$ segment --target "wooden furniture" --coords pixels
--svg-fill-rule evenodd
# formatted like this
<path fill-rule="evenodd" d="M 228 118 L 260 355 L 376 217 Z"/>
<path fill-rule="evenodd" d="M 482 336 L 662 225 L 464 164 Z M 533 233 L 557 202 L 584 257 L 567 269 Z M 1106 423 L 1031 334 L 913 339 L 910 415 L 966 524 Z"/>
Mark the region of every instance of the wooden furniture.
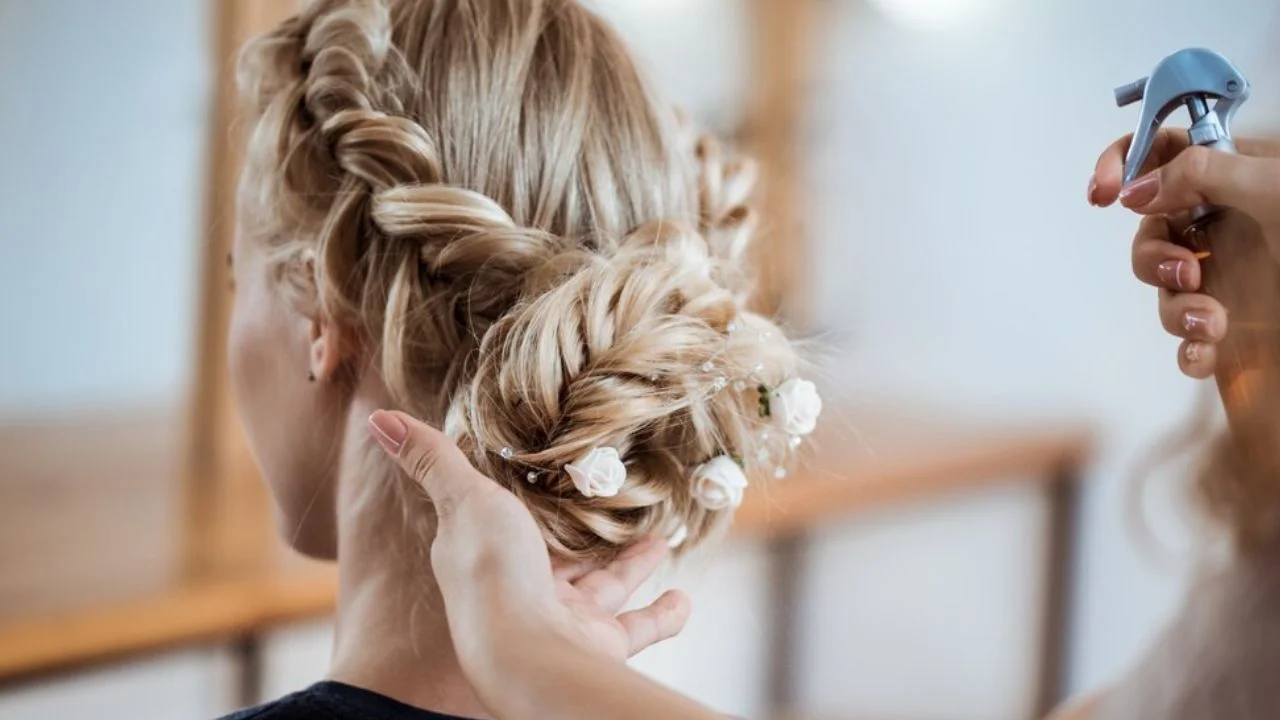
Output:
<path fill-rule="evenodd" d="M 170 554 L 152 551 L 161 525 L 152 497 L 172 492 L 164 461 L 151 462 L 157 473 L 97 474 L 106 483 L 90 493 L 49 493 L 42 483 L 68 474 L 82 481 L 97 465 L 99 448 L 110 444 L 116 457 L 136 459 L 167 455 L 157 438 L 167 415 L 134 419 L 127 427 L 82 425 L 71 437 L 61 427 L 0 432 L 0 457 L 24 459 L 0 489 L 4 517 L 42 516 L 40 523 L 0 523 L 0 548 L 42 547 L 42 551 L 8 558 L 0 604 L 0 684 L 200 642 L 227 642 L 237 647 L 242 667 L 253 669 L 261 635 L 287 621 L 324 616 L 332 610 L 335 586 L 331 570 L 316 564 L 285 560 L 271 547 L 245 569 L 191 576 Z M 755 494 L 739 509 L 736 536 L 768 540 L 772 548 L 775 576 L 772 704 L 783 709 L 795 701 L 791 679 L 795 558 L 806 532 L 822 524 L 846 521 L 863 513 L 914 500 L 967 493 L 1004 482 L 1034 483 L 1049 498 L 1052 510 L 1047 530 L 1040 653 L 1041 677 L 1034 717 L 1059 699 L 1066 626 L 1061 600 L 1067 596 L 1076 481 L 1090 449 L 1090 434 L 1074 426 L 974 428 L 964 423 L 919 420 L 925 413 L 864 412 L 844 419 L 831 411 L 832 423 L 814 440 L 818 449 L 808 468 Z M 255 698 L 257 680 L 245 671 L 239 695 L 248 702 Z M 131 539 L 104 559 L 102 540 Z M 108 578 L 96 570 L 105 562 L 119 571 Z M 58 573 L 48 572 L 49 557 L 56 558 Z M 83 574 L 95 578 L 91 584 L 73 582 Z"/>
<path fill-rule="evenodd" d="M 755 494 L 740 508 L 735 527 L 740 535 L 761 537 L 770 543 L 773 599 L 769 704 L 780 713 L 795 712 L 795 642 L 798 572 L 806 535 L 822 525 L 851 520 L 861 514 L 912 501 L 943 499 L 1010 482 L 1031 483 L 1044 496 L 1048 512 L 1044 530 L 1037 651 L 1037 679 L 1026 718 L 1041 719 L 1063 699 L 1069 625 L 1066 604 L 1072 593 L 1070 583 L 1076 545 L 1077 490 L 1092 447 L 1092 434 L 1082 427 L 982 427 L 951 420 L 924 420 L 932 414 L 874 411 L 844 417 L 829 415 L 814 443 L 819 447 L 817 458 L 807 471 Z"/>

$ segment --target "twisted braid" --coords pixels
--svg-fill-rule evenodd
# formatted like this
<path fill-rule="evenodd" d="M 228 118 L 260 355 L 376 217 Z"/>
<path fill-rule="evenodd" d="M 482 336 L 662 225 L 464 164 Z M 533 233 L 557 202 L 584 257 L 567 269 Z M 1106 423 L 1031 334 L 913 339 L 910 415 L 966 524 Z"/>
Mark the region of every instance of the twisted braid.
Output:
<path fill-rule="evenodd" d="M 242 60 L 242 86 L 258 117 L 241 192 L 242 208 L 273 248 L 283 278 L 326 320 L 361 330 L 395 405 L 423 417 L 440 418 L 479 468 L 525 499 L 556 554 L 577 557 L 607 555 L 651 532 L 686 526 L 691 544 L 727 522 L 729 511 L 704 509 L 693 497 L 689 470 L 722 453 L 742 458 L 751 471 L 791 452 L 784 437 L 763 438 L 755 386 L 729 388 L 726 379 L 758 375 L 774 384 L 794 375 L 799 359 L 778 328 L 745 310 L 749 285 L 742 263 L 756 220 L 749 206 L 755 166 L 730 156 L 711 138 L 688 139 L 681 155 L 675 117 L 653 103 L 617 39 L 600 21 L 570 0 L 533 0 L 512 4 L 467 0 L 320 0 L 249 47 Z M 628 469 L 628 483 L 616 496 L 583 498 L 561 469 L 600 445 L 617 448 Z M 480 37 L 494 57 L 477 55 Z M 513 137 L 494 137 L 495 128 L 509 128 Z"/>

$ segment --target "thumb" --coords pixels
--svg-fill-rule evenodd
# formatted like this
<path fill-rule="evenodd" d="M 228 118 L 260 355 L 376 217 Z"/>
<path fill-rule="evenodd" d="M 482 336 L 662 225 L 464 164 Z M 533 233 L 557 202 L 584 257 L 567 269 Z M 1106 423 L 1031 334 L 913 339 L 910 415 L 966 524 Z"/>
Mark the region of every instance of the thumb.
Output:
<path fill-rule="evenodd" d="M 436 508 L 437 514 L 442 520 L 452 515 L 463 499 L 473 491 L 492 485 L 492 481 L 475 470 L 457 446 L 445 435 L 436 429 L 402 412 L 378 410 L 369 416 L 370 433 L 383 449 L 394 458 L 402 470 L 426 491 Z"/>
<path fill-rule="evenodd" d="M 1221 152 L 1193 145 L 1180 153 L 1165 166 L 1138 179 L 1124 188 L 1120 197 L 1122 204 L 1143 214 L 1175 214 L 1203 204 L 1236 208 L 1258 221 L 1267 216 L 1280 195 L 1280 160 Z"/>

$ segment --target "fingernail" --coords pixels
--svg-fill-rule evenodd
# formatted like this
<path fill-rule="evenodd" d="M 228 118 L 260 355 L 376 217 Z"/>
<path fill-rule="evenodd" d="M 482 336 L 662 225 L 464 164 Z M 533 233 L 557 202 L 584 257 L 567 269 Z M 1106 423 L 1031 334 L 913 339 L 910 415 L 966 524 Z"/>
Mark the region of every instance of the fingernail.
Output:
<path fill-rule="evenodd" d="M 387 453 L 393 456 L 398 456 L 407 435 L 408 430 L 404 423 L 391 413 L 381 410 L 377 410 L 368 417 L 371 434 Z"/>
<path fill-rule="evenodd" d="M 1183 327 L 1188 333 L 1202 331 L 1207 331 L 1208 324 L 1208 320 L 1204 315 L 1194 312 L 1187 312 L 1183 318 Z"/>
<path fill-rule="evenodd" d="M 1153 171 L 1125 186 L 1121 191 L 1119 197 L 1123 205 L 1132 208 L 1140 208 L 1152 202 L 1159 193 L 1159 174 Z"/>
<path fill-rule="evenodd" d="M 1199 360 L 1201 351 L 1201 343 L 1195 342 L 1186 344 L 1184 352 L 1186 360 L 1190 363 L 1194 363 Z"/>
<path fill-rule="evenodd" d="M 1087 193 L 1087 201 L 1092 206 L 1097 207 L 1098 205 L 1094 198 L 1095 193 L 1097 189 L 1097 184 L 1096 177 L 1091 176 L 1088 186 Z"/>
<path fill-rule="evenodd" d="M 1157 275 L 1160 281 L 1167 287 L 1173 289 L 1182 290 L 1186 289 L 1186 278 L 1185 274 L 1186 262 L 1182 260 L 1169 260 L 1160 263 L 1157 267 Z"/>

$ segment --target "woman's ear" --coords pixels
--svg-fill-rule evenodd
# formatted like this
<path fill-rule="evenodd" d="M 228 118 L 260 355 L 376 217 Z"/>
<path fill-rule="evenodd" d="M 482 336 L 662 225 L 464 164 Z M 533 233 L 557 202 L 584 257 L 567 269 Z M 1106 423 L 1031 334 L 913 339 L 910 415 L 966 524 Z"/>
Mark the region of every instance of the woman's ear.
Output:
<path fill-rule="evenodd" d="M 335 324 L 315 318 L 308 320 L 310 326 L 309 335 L 309 366 L 311 379 L 325 381 L 333 379 L 341 368 L 353 357 L 356 351 L 354 335 L 344 331 Z"/>

